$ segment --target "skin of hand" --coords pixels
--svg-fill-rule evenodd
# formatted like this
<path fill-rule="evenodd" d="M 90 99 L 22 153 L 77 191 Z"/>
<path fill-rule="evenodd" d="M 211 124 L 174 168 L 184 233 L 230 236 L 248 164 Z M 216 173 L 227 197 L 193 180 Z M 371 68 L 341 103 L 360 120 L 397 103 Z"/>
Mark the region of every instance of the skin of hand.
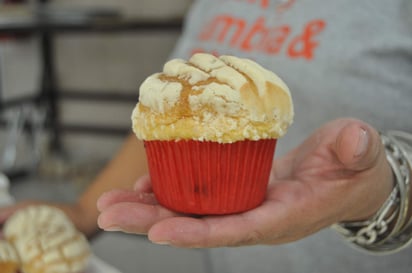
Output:
<path fill-rule="evenodd" d="M 134 190 L 113 190 L 102 195 L 97 204 L 100 214 L 98 221 L 100 228 L 109 231 L 121 231 L 129 233 L 146 234 L 153 243 L 168 244 L 180 247 L 213 247 L 263 244 L 270 245 L 294 241 L 310 235 L 337 222 L 367 219 L 377 211 L 389 195 L 393 187 L 394 179 L 378 134 L 370 125 L 356 119 L 339 119 L 326 124 L 317 130 L 300 145 L 281 158 L 274 160 L 267 193 L 265 200 L 259 207 L 243 213 L 221 216 L 192 217 L 173 212 L 158 204 L 151 190 L 149 176 L 144 176 L 136 182 Z"/>
<path fill-rule="evenodd" d="M 30 205 L 40 204 L 44 204 L 57 207 L 63 210 L 73 222 L 80 231 L 90 238 L 98 232 L 97 219 L 99 213 L 96 207 L 96 203 L 99 196 L 105 192 L 113 188 L 124 189 L 132 189 L 137 177 L 144 175 L 148 172 L 145 156 L 144 146 L 142 142 L 137 140 L 134 134 L 130 134 L 127 138 L 117 154 L 107 165 L 90 185 L 83 193 L 76 202 L 66 204 L 36 200 L 28 200 L 19 202 L 14 205 L 0 208 L 0 225 L 6 221 L 14 212 Z"/>

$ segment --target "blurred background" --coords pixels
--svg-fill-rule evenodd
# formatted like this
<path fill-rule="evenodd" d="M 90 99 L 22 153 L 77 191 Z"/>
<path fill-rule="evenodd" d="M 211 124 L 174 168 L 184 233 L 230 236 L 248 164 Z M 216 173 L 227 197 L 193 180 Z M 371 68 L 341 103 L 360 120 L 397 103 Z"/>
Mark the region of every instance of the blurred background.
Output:
<path fill-rule="evenodd" d="M 58 201 L 73 201 L 117 150 L 131 127 L 130 114 L 138 99 L 138 85 L 149 75 L 160 70 L 172 50 L 181 30 L 182 18 L 190 4 L 191 0 L 55 0 L 51 1 L 29 0 L 0 0 L 0 173 L 4 173 L 10 181 L 9 191 L 16 200 L 35 199 Z M 123 272 L 211 272 L 208 253 L 201 250 L 187 250 L 151 245 L 144 236 L 136 236 L 117 233 L 100 233 L 92 242 L 93 251 L 99 258 Z"/>

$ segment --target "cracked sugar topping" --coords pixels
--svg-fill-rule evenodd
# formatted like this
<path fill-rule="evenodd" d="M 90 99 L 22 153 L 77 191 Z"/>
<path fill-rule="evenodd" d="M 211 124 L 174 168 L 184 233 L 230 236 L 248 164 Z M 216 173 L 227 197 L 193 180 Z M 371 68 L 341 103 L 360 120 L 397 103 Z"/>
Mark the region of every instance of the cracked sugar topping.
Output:
<path fill-rule="evenodd" d="M 140 87 L 139 101 L 132 114 L 133 129 L 138 139 L 151 140 L 176 140 L 187 139 L 228 143 L 247 139 L 254 140 L 273 138 L 278 138 L 284 135 L 293 120 L 293 106 L 290 91 L 284 82 L 276 75 L 250 60 L 229 56 L 216 57 L 210 54 L 200 53 L 194 55 L 187 61 L 179 59 L 173 59 L 165 64 L 162 73 L 153 74 L 144 81 Z"/>
<path fill-rule="evenodd" d="M 24 208 L 18 211 L 14 214 L 6 221 L 4 229 L 4 235 L 7 240 L 14 248 L 20 261 L 20 267 L 22 272 L 31 273 L 49 273 L 53 272 L 66 273 L 72 273 L 83 272 L 86 267 L 91 252 L 89 244 L 84 235 L 77 230 L 69 218 L 59 209 L 44 205 L 35 205 Z"/>

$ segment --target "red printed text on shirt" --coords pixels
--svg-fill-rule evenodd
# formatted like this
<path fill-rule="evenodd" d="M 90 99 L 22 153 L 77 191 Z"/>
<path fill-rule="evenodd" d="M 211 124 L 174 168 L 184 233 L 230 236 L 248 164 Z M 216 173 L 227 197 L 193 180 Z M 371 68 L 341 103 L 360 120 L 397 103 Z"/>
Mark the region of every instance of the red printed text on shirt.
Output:
<path fill-rule="evenodd" d="M 235 17 L 231 15 L 223 14 L 215 17 L 209 24 L 205 25 L 198 37 L 201 42 L 211 41 L 247 52 L 258 52 L 270 55 L 284 54 L 291 58 L 303 58 L 307 60 L 312 60 L 320 43 L 319 39 L 321 33 L 326 26 L 326 22 L 321 19 L 314 19 L 307 22 L 299 29 L 293 29 L 289 24 L 279 25 L 268 25 L 264 17 L 259 17 L 249 24 L 245 19 Z M 202 51 L 200 48 L 195 51 Z"/>

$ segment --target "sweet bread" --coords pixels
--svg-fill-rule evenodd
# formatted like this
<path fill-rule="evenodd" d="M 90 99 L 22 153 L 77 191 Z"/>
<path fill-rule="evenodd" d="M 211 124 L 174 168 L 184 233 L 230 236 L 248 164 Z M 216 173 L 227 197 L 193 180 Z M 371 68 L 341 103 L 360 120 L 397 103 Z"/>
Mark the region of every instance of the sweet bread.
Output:
<path fill-rule="evenodd" d="M 209 54 L 199 53 L 194 55 L 187 61 L 179 59 L 173 59 L 165 64 L 162 73 L 153 74 L 144 81 L 140 87 L 139 102 L 132 113 L 133 129 L 138 139 L 151 140 L 189 140 L 211 141 L 223 143 L 230 143 L 247 139 L 254 140 L 278 138 L 284 135 L 293 120 L 293 105 L 289 89 L 286 85 L 277 75 L 248 59 L 244 59 L 233 56 L 226 56 L 216 57 Z"/>
<path fill-rule="evenodd" d="M 43 206 L 31 206 L 17 212 L 6 222 L 4 230 L 4 235 L 14 246 L 21 262 L 21 270 L 25 273 L 75 273 L 83 271 L 87 264 L 88 258 L 90 254 L 90 248 L 87 240 L 82 233 L 78 231 L 67 216 L 60 210 L 55 207 Z"/>
<path fill-rule="evenodd" d="M 43 205 L 37 205 L 35 206 L 30 206 L 18 211 L 11 216 L 6 222 L 4 226 L 3 232 L 5 237 L 8 241 L 13 242 L 17 237 L 26 236 L 32 236 L 40 230 L 63 226 L 64 227 L 69 227 L 73 230 L 75 228 L 69 218 L 59 209 L 54 207 Z"/>

